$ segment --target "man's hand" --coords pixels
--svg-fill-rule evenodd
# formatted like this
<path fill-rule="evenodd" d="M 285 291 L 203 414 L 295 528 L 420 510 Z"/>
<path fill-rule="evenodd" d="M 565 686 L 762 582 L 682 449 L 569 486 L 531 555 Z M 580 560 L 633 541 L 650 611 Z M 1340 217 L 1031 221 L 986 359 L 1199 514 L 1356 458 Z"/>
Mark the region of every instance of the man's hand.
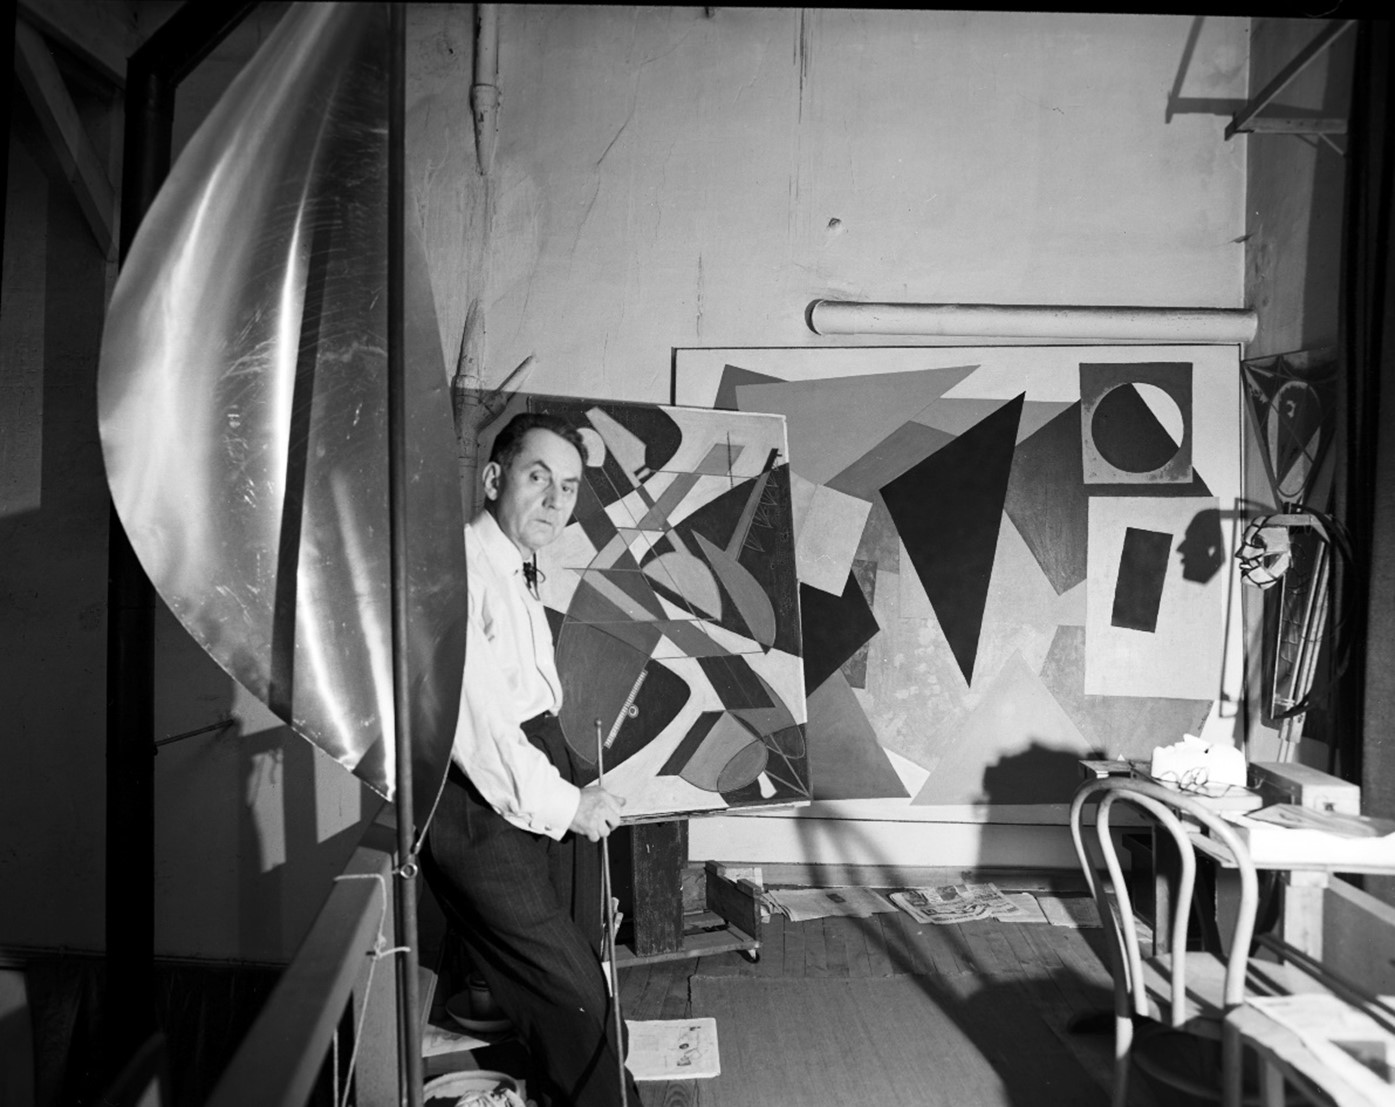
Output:
<path fill-rule="evenodd" d="M 585 835 L 591 842 L 598 842 L 620 824 L 621 818 L 620 808 L 624 807 L 626 800 L 594 782 L 581 790 L 580 804 L 570 826 L 571 831 Z"/>

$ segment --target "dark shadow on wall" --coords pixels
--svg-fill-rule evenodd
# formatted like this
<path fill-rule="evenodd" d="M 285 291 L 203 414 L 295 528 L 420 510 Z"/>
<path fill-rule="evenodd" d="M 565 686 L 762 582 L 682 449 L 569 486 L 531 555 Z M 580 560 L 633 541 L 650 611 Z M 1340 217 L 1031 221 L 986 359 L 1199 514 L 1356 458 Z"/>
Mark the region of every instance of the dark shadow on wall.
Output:
<path fill-rule="evenodd" d="M 982 803 L 1007 805 L 1055 803 L 1068 805 L 1081 780 L 1079 762 L 1084 755 L 1073 751 L 1056 749 L 1034 744 L 1024 751 L 1003 757 L 984 769 Z M 1102 752 L 1094 751 L 1087 756 L 1102 757 Z"/>

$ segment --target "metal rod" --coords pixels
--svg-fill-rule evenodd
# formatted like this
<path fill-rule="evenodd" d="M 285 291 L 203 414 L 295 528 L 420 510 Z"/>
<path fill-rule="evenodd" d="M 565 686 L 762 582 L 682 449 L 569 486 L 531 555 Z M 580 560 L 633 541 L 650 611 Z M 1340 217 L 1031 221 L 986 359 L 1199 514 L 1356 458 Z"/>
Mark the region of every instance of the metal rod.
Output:
<path fill-rule="evenodd" d="M 205 733 L 222 730 L 234 725 L 238 721 L 234 716 L 207 725 L 168 736 L 162 739 L 155 740 L 153 744 L 156 748 Z"/>
<path fill-rule="evenodd" d="M 617 1059 L 621 1107 L 628 1107 L 626 1074 L 623 1052 L 623 1025 L 620 1004 L 620 993 L 617 964 L 617 929 L 614 904 L 611 893 L 608 836 L 602 836 L 601 843 L 602 893 L 606 927 L 609 973 L 612 994 L 611 1001 L 614 1023 L 614 1048 Z M 604 740 L 601 721 L 598 717 L 595 721 L 597 773 L 597 784 L 604 787 Z"/>
<path fill-rule="evenodd" d="M 413 749 L 410 697 L 410 652 L 408 648 L 408 573 L 406 509 L 408 470 L 406 451 L 405 374 L 405 3 L 395 2 L 389 5 L 387 300 L 387 390 L 389 502 L 395 751 L 395 800 L 397 812 L 397 859 L 395 909 L 398 945 L 403 947 L 397 966 L 401 1101 L 412 1107 L 420 1107 L 424 1093 L 419 1002 L 415 838 L 412 779 Z"/>
<path fill-rule="evenodd" d="M 1344 20 L 1331 23 L 1324 27 L 1262 91 L 1252 98 L 1234 115 L 1224 131 L 1224 138 L 1228 139 L 1244 131 L 1246 124 L 1282 92 L 1284 88 L 1324 50 L 1354 24 L 1355 20 Z"/>

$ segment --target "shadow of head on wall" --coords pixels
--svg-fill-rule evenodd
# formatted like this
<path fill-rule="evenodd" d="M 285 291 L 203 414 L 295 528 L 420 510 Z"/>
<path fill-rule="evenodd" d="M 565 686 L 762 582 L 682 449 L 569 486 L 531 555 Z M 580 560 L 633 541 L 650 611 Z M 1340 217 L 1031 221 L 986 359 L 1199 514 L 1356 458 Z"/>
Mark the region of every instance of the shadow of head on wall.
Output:
<path fill-rule="evenodd" d="M 1198 512 L 1191 521 L 1176 551 L 1181 557 L 1183 579 L 1197 583 L 1207 583 L 1220 571 L 1225 559 L 1224 542 L 1221 525 L 1221 515 L 1219 509 L 1210 508 Z"/>
<path fill-rule="evenodd" d="M 1069 803 L 1080 781 L 1079 762 L 1084 755 L 1078 752 L 1033 744 L 1025 750 L 1005 756 L 985 768 L 980 802 L 995 805 L 1058 803 Z M 1094 751 L 1087 756 L 1104 757 L 1102 752 Z"/>

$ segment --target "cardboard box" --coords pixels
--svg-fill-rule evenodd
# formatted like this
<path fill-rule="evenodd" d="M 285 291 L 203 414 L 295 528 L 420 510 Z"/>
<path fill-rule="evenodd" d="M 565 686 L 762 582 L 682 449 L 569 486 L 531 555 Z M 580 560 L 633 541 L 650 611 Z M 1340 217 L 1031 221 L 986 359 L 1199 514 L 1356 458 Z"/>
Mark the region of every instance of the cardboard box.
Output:
<path fill-rule="evenodd" d="M 1249 786 L 1260 793 L 1267 803 L 1290 803 L 1316 810 L 1345 814 L 1360 814 L 1360 787 L 1314 768 L 1296 763 L 1252 762 L 1249 766 Z"/>

